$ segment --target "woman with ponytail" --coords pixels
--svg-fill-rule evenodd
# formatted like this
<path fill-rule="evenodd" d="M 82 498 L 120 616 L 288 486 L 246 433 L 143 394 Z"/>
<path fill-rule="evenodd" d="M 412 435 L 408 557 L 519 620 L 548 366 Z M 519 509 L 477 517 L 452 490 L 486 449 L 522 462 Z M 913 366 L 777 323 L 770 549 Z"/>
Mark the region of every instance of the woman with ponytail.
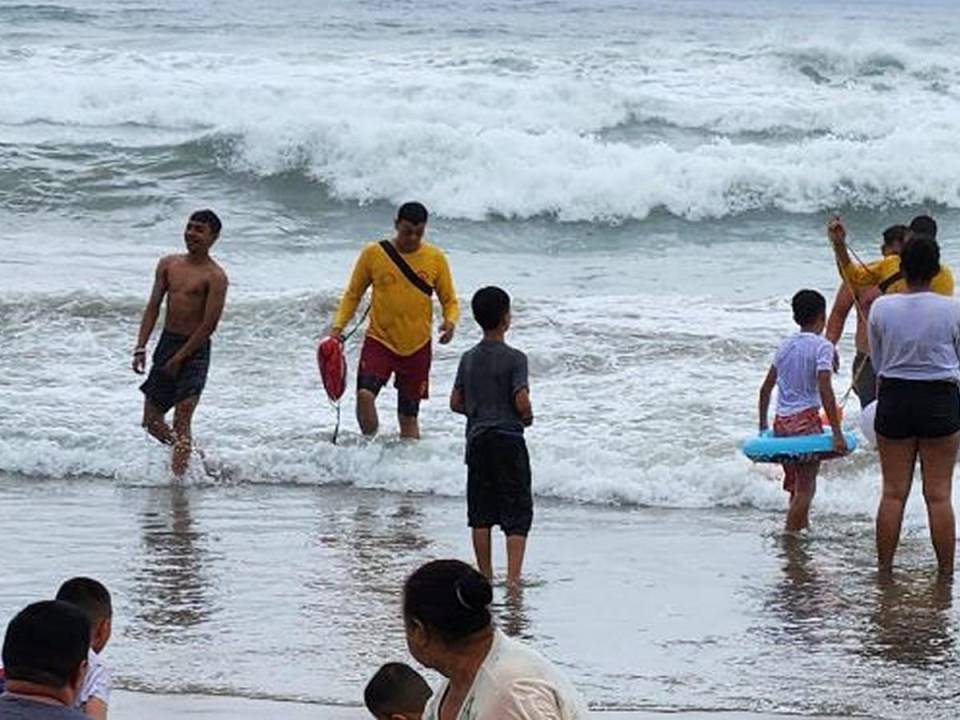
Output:
<path fill-rule="evenodd" d="M 454 560 L 438 560 L 426 564 L 407 578 L 404 593 L 404 619 L 409 650 L 418 662 L 439 672 L 446 680 L 431 699 L 424 714 L 424 720 L 580 720 L 589 716 L 582 698 L 555 666 L 535 651 L 506 636 L 494 626 L 489 608 L 493 595 L 490 583 L 484 576 L 465 563 Z"/>

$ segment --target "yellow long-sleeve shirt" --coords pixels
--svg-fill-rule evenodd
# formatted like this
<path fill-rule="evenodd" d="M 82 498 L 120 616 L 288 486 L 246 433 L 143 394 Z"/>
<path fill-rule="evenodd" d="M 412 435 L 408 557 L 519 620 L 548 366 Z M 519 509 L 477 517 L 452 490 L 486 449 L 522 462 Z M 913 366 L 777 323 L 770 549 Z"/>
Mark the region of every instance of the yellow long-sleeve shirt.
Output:
<path fill-rule="evenodd" d="M 851 284 L 857 287 L 865 287 L 876 286 L 900 272 L 900 255 L 890 255 L 878 261 L 866 265 L 850 262 L 842 268 L 843 277 Z M 940 272 L 936 275 L 931 283 L 931 290 L 936 293 L 948 296 L 954 295 L 954 278 L 949 266 L 941 264 Z M 905 292 L 907 288 L 906 280 L 902 278 L 888 285 L 884 294 L 892 294 Z"/>
<path fill-rule="evenodd" d="M 368 287 L 372 286 L 372 306 L 367 334 L 401 356 L 412 355 L 429 343 L 432 337 L 433 307 L 432 299 L 417 288 L 406 278 L 378 243 L 372 243 L 361 252 L 341 301 L 333 324 L 334 328 L 341 330 L 349 323 Z M 459 305 L 446 256 L 437 247 L 424 243 L 416 252 L 402 254 L 403 259 L 428 284 L 434 288 L 442 307 L 444 320 L 455 324 L 459 319 Z"/>

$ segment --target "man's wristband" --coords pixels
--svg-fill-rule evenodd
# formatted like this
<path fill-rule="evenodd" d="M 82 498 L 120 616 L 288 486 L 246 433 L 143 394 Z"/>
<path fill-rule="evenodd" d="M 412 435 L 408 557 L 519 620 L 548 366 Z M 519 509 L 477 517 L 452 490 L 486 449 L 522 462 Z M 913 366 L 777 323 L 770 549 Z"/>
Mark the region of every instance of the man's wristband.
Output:
<path fill-rule="evenodd" d="M 146 348 L 144 347 L 139 347 L 134 349 L 133 354 L 135 356 L 146 355 Z"/>

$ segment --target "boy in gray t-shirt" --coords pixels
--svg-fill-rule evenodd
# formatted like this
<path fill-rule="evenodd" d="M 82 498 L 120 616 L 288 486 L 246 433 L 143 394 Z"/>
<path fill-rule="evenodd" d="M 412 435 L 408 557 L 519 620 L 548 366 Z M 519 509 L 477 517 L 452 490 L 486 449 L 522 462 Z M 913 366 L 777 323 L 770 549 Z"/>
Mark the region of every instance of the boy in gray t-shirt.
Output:
<path fill-rule="evenodd" d="M 511 322 L 510 299 L 506 292 L 496 287 L 484 287 L 471 299 L 474 318 L 484 331 L 484 339 L 462 356 L 450 401 L 452 411 L 467 416 L 467 440 L 466 463 L 468 467 L 467 495 L 468 516 L 478 567 L 483 574 L 492 580 L 491 528 L 498 524 L 506 536 L 509 588 L 519 587 L 527 536 L 532 523 L 533 511 L 530 465 L 523 430 L 533 423 L 526 355 L 504 343 Z"/>

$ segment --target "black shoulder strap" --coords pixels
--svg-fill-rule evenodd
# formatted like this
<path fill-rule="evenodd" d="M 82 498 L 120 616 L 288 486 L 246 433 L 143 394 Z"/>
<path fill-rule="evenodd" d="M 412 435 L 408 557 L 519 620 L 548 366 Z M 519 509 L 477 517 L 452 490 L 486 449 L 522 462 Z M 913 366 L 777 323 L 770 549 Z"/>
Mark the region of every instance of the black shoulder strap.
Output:
<path fill-rule="evenodd" d="M 904 279 L 903 271 L 898 271 L 891 275 L 878 284 L 878 287 L 882 294 L 886 294 L 887 290 L 894 284 Z"/>
<path fill-rule="evenodd" d="M 419 290 L 429 297 L 432 297 L 434 290 L 431 286 L 418 275 L 414 271 L 391 242 L 387 240 L 380 242 L 380 246 L 406 278 L 412 284 Z"/>

